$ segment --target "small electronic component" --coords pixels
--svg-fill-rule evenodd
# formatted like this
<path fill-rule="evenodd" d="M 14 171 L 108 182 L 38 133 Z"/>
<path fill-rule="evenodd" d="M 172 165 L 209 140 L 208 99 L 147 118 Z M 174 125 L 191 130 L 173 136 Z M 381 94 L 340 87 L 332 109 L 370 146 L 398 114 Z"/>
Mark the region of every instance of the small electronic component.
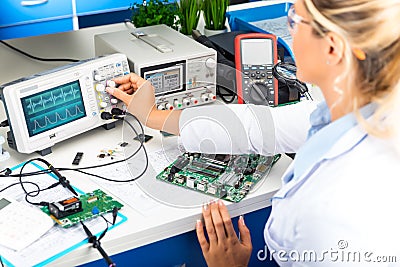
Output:
<path fill-rule="evenodd" d="M 78 212 L 82 211 L 82 204 L 80 200 L 76 197 L 72 197 L 58 202 L 49 203 L 49 210 L 51 214 L 52 215 L 56 218 L 59 219 Z"/>
<path fill-rule="evenodd" d="M 72 163 L 74 165 L 79 165 L 80 162 L 82 158 L 83 154 L 83 152 L 77 152 L 77 154 L 76 154 Z"/>
<path fill-rule="evenodd" d="M 266 176 L 272 166 L 280 157 L 280 155 L 270 156 L 264 156 L 252 154 L 250 155 L 236 155 L 189 153 L 187 152 L 177 157 L 175 161 L 164 169 L 156 178 L 160 180 L 186 188 L 207 194 L 233 202 L 239 202 L 250 192 L 252 188 L 261 178 Z"/>

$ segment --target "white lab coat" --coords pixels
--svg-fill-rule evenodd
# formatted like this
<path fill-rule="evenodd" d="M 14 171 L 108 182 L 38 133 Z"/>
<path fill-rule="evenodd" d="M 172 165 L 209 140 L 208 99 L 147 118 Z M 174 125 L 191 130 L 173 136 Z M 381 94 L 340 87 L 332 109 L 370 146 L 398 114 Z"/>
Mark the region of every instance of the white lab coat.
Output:
<path fill-rule="evenodd" d="M 308 132 L 310 125 L 309 117 L 311 113 L 316 107 L 318 103 L 311 101 L 303 101 L 297 104 L 271 108 L 266 106 L 256 105 L 240 105 L 236 104 L 224 105 L 201 106 L 195 108 L 185 109 L 182 113 L 180 120 L 180 134 L 182 143 L 188 151 L 208 153 L 242 154 L 253 153 L 265 155 L 283 153 L 289 153 L 296 152 L 301 145 L 306 141 Z"/>
<path fill-rule="evenodd" d="M 400 266 L 400 213 L 398 207 L 400 203 L 400 157 L 393 148 L 393 144 L 389 141 L 367 136 L 360 126 L 356 126 L 346 133 L 320 160 L 298 179 L 289 182 L 274 196 L 272 212 L 265 228 L 265 237 L 268 247 L 274 251 L 272 255 L 283 266 Z M 310 252 L 317 256 L 317 260 L 308 259 Z M 292 166 L 290 166 L 283 178 L 292 172 Z M 305 255 L 302 260 L 298 255 Z M 394 262 L 377 262 L 379 261 L 396 261 Z"/>
<path fill-rule="evenodd" d="M 357 125 L 342 136 L 326 154 L 300 178 L 283 185 L 282 189 L 274 196 L 272 212 L 266 225 L 265 232 L 266 242 L 274 257 L 282 266 L 400 266 L 400 158 L 390 142 L 369 136 Z M 230 105 L 223 107 L 205 107 L 185 110 L 182 114 L 180 124 L 182 143 L 187 150 L 211 153 L 255 153 L 264 154 L 294 152 L 305 142 L 310 124 L 308 119 L 316 104 L 312 102 L 303 102 L 299 104 L 276 108 L 270 108 L 262 106 Z M 286 175 L 293 171 L 290 166 Z"/>

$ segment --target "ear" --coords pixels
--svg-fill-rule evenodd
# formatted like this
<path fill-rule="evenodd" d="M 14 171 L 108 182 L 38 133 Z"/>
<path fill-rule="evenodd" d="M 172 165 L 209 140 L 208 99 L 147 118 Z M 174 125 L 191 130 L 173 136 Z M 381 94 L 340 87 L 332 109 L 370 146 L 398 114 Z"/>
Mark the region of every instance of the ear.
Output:
<path fill-rule="evenodd" d="M 337 34 L 333 32 L 328 32 L 325 37 L 328 43 L 327 56 L 327 62 L 330 62 L 331 65 L 335 65 L 341 63 L 342 60 L 344 56 L 344 42 L 342 38 Z"/>

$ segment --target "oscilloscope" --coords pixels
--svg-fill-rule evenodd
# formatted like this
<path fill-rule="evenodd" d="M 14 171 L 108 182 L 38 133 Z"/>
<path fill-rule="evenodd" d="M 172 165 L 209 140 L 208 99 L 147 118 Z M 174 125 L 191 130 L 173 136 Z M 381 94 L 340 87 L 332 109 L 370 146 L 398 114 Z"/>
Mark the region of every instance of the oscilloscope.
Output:
<path fill-rule="evenodd" d="M 10 147 L 22 153 L 39 152 L 42 156 L 51 153 L 51 146 L 59 142 L 94 128 L 111 123 L 102 119 L 100 114 L 105 111 L 109 111 L 122 103 L 105 92 L 106 86 L 115 86 L 112 78 L 124 75 L 130 72 L 126 56 L 122 54 L 113 54 L 106 56 L 82 61 L 31 76 L 22 78 L 0 86 L 0 96 L 4 104 L 8 121 L 11 129 L 7 134 L 7 140 Z"/>

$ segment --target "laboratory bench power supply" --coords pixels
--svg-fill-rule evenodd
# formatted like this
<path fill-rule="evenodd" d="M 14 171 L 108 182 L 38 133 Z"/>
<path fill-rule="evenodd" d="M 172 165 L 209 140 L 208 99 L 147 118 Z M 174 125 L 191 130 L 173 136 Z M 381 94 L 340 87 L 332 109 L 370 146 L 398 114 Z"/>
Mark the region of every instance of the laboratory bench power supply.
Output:
<path fill-rule="evenodd" d="M 122 53 L 127 56 L 130 67 L 130 69 L 152 83 L 155 89 L 157 108 L 170 110 L 177 109 L 210 103 L 216 100 L 216 76 L 217 64 L 216 51 L 203 45 L 163 24 L 152 26 L 132 29 L 116 32 L 95 35 L 95 52 L 97 56 L 115 53 Z"/>

